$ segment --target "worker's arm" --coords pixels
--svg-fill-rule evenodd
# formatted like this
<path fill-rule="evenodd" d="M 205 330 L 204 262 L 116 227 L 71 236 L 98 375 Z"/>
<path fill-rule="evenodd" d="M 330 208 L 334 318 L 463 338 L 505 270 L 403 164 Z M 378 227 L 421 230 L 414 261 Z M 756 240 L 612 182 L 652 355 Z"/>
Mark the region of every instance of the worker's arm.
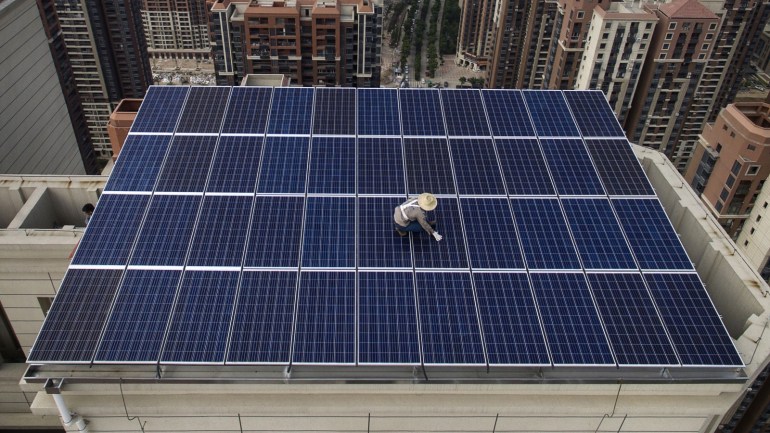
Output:
<path fill-rule="evenodd" d="M 434 230 L 433 229 L 428 223 L 425 217 L 425 213 L 421 211 L 420 210 L 417 216 L 417 220 L 421 226 L 429 235 L 433 235 Z"/>

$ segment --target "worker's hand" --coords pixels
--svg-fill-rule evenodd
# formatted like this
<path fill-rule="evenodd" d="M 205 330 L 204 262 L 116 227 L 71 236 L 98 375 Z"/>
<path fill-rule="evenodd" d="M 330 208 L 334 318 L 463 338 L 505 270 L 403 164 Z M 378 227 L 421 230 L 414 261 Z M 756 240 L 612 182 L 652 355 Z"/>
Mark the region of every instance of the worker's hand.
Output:
<path fill-rule="evenodd" d="M 443 236 L 439 234 L 440 233 L 434 231 L 432 234 L 435 240 L 437 241 L 441 241 L 443 237 Z"/>

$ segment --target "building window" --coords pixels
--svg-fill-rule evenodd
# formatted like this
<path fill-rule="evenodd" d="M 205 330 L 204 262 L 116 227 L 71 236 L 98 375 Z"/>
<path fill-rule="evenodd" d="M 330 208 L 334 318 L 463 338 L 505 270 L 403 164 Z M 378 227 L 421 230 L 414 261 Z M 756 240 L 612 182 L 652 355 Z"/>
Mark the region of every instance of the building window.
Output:
<path fill-rule="evenodd" d="M 721 211 L 723 207 L 723 203 L 720 201 L 718 201 L 715 206 L 715 208 L 717 212 L 721 212 Z"/>
<path fill-rule="evenodd" d="M 716 152 L 719 153 L 720 153 L 720 152 L 722 148 L 722 147 L 721 143 L 717 143 Z"/>
<path fill-rule="evenodd" d="M 717 26 L 717 24 L 718 23 L 714 22 L 709 25 L 709 30 L 716 30 Z"/>
<path fill-rule="evenodd" d="M 602 38 L 602 39 L 606 39 L 605 40 L 609 38 L 609 33 L 603 33 Z"/>
<path fill-rule="evenodd" d="M 756 222 L 760 222 L 762 218 L 762 216 L 761 215 L 757 215 L 756 220 Z"/>
<path fill-rule="evenodd" d="M 652 23 L 648 23 L 650 22 L 646 23 L 645 28 L 645 29 L 649 30 L 652 29 Z"/>
<path fill-rule="evenodd" d="M 698 59 L 701 60 L 705 59 L 706 57 L 706 55 L 704 54 L 699 54 Z"/>
<path fill-rule="evenodd" d="M 676 29 L 677 22 L 676 24 L 676 22 L 673 22 L 669 23 L 669 25 L 668 29 L 670 30 L 672 30 Z"/>
<path fill-rule="evenodd" d="M 600 45 L 600 49 L 606 49 L 606 43 L 601 43 Z"/>
<path fill-rule="evenodd" d="M 668 50 L 670 46 L 670 44 L 669 43 L 665 43 L 663 44 L 661 49 L 664 50 Z"/>
<path fill-rule="evenodd" d="M 665 36 L 665 40 L 672 40 L 673 38 L 673 33 L 667 33 Z"/>
<path fill-rule="evenodd" d="M 749 242 L 747 239 L 745 242 L 744 240 L 744 245 L 745 247 L 748 246 Z"/>
<path fill-rule="evenodd" d="M 611 23 L 609 22 L 608 21 L 605 25 L 605 29 L 610 29 L 611 27 Z"/>
<path fill-rule="evenodd" d="M 733 188 L 731 187 L 733 186 L 735 181 L 735 177 L 729 174 L 726 182 L 726 186 L 729 188 Z"/>
<path fill-rule="evenodd" d="M 712 40 L 713 36 L 713 34 L 711 33 L 707 33 L 705 36 L 705 40 Z"/>
<path fill-rule="evenodd" d="M 584 17 L 584 10 L 583 12 L 582 10 L 577 12 L 577 19 L 583 19 Z"/>
<path fill-rule="evenodd" d="M 738 175 L 740 171 L 741 167 L 741 164 L 737 161 L 735 161 L 731 169 L 731 173 L 735 174 L 733 175 Z"/>
<path fill-rule="evenodd" d="M 763 207 L 763 209 L 766 209 L 768 206 L 768 202 L 764 202 Z"/>
<path fill-rule="evenodd" d="M 756 150 L 756 146 L 752 144 L 748 144 L 747 146 L 748 150 L 752 151 Z"/>
<path fill-rule="evenodd" d="M 750 234 L 753 235 L 755 231 L 755 228 L 752 227 L 750 230 Z"/>
<path fill-rule="evenodd" d="M 702 46 L 702 50 L 704 50 L 704 51 L 709 49 L 710 45 L 711 44 L 705 43 Z"/>
<path fill-rule="evenodd" d="M 665 53 L 661 53 L 660 55 L 659 53 L 659 59 L 664 59 L 666 58 L 666 54 Z"/>
<path fill-rule="evenodd" d="M 735 138 L 735 132 L 730 132 L 730 136 L 731 138 Z"/>
<path fill-rule="evenodd" d="M 726 201 L 729 195 L 729 191 L 728 188 L 725 187 L 721 192 L 720 196 L 720 200 L 725 201 Z"/>
<path fill-rule="evenodd" d="M 722 129 L 726 131 L 727 129 L 728 131 L 728 128 L 726 124 L 722 126 Z"/>
<path fill-rule="evenodd" d="M 750 176 L 754 176 L 758 174 L 760 167 L 759 165 L 752 165 L 748 167 L 746 174 Z"/>

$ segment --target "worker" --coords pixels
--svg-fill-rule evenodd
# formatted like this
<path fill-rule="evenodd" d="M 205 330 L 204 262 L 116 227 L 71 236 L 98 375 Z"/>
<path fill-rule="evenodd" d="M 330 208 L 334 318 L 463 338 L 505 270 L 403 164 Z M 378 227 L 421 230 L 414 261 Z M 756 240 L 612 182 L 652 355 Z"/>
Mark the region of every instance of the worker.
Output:
<path fill-rule="evenodd" d="M 87 226 L 90 220 L 95 209 L 94 205 L 90 203 L 88 203 L 83 206 L 82 211 L 85 215 L 85 222 L 86 226 Z"/>
<path fill-rule="evenodd" d="M 437 206 L 437 198 L 432 194 L 428 193 L 424 193 L 415 198 L 411 198 L 395 208 L 394 216 L 395 228 L 396 232 L 401 236 L 405 236 L 410 232 L 418 233 L 424 230 L 437 241 L 441 240 L 442 236 L 434 230 L 435 221 L 428 222 L 425 212 L 434 210 Z"/>

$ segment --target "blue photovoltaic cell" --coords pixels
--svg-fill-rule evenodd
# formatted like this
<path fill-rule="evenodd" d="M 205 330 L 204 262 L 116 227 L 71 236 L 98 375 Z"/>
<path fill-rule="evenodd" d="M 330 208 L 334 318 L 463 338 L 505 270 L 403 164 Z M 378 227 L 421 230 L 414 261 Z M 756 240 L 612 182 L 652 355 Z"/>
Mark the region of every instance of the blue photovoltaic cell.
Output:
<path fill-rule="evenodd" d="M 240 272 L 185 271 L 169 326 L 167 338 L 161 356 L 161 362 L 176 363 L 197 363 L 220 364 L 224 362 L 226 345 Z"/>
<path fill-rule="evenodd" d="M 444 237 L 439 243 L 424 230 L 418 233 L 412 234 L 413 245 L 415 257 L 415 267 L 420 268 L 468 268 L 468 264 L 461 225 L 461 219 L 459 214 L 457 200 L 449 198 L 439 198 L 437 208 L 433 211 L 427 213 L 427 221 L 436 221 L 435 229 Z"/>
<path fill-rule="evenodd" d="M 141 107 L 131 127 L 131 132 L 145 132 L 172 133 L 176 127 L 179 115 L 181 111 L 190 88 L 186 86 L 150 86 L 142 102 Z"/>
<path fill-rule="evenodd" d="M 500 168 L 498 164 L 493 142 L 488 139 L 449 139 L 459 195 L 505 195 L 505 188 Z"/>
<path fill-rule="evenodd" d="M 627 139 L 599 139 L 585 140 L 586 146 L 589 151 L 606 190 L 609 195 L 644 195 L 653 196 L 655 193 L 641 167 Z"/>
<path fill-rule="evenodd" d="M 217 136 L 180 136 L 176 135 L 171 145 L 168 155 L 162 168 L 155 191 L 182 192 L 203 192 L 214 152 L 217 144 Z"/>
<path fill-rule="evenodd" d="M 434 194 L 454 194 L 455 192 L 451 163 L 446 139 L 425 138 L 413 139 L 404 139 L 404 144 L 406 164 L 408 189 L 410 194 L 419 194 L 425 192 L 430 192 Z"/>
<path fill-rule="evenodd" d="M 611 202 L 618 216 L 619 220 L 639 265 L 642 270 L 668 269 L 673 270 L 692 270 L 693 266 L 670 223 L 659 202 L 655 197 L 651 199 L 613 199 Z"/>
<path fill-rule="evenodd" d="M 112 312 L 107 322 L 104 334 L 95 357 L 95 362 L 124 362 L 153 363 L 157 362 L 181 274 L 181 271 L 137 270 L 128 270 L 119 290 Z"/>
<path fill-rule="evenodd" d="M 401 116 L 403 135 L 408 136 L 446 136 L 439 94 L 439 90 L 431 89 L 399 89 Z"/>
<path fill-rule="evenodd" d="M 396 234 L 394 228 L 394 209 L 404 200 L 399 198 L 370 198 L 360 197 L 358 201 L 358 266 L 366 268 L 412 268 L 412 262 L 410 248 L 410 242 L 408 237 L 401 237 Z"/>
<path fill-rule="evenodd" d="M 335 137 L 312 137 L 310 167 L 308 183 L 308 193 L 347 194 L 355 194 L 356 159 L 355 138 Z"/>
<path fill-rule="evenodd" d="M 416 280 L 422 340 L 422 349 L 425 364 L 486 364 L 471 282 L 469 273 L 417 272 Z"/>
<path fill-rule="evenodd" d="M 64 362 L 87 363 L 91 361 L 123 271 L 121 270 L 77 269 L 70 269 L 65 276 L 58 293 L 47 315 L 43 326 L 27 359 L 28 362 Z"/>
<path fill-rule="evenodd" d="M 583 137 L 626 137 L 619 124 L 615 115 L 608 104 L 604 94 L 599 90 L 591 90 L 587 91 L 565 91 L 564 95 L 569 105 Z"/>
<path fill-rule="evenodd" d="M 654 300 L 660 311 L 663 322 L 672 338 L 676 350 L 683 365 L 692 366 L 707 365 L 740 367 L 744 364 L 722 322 L 697 275 L 693 273 L 682 273 L 680 274 L 645 274 L 644 278 L 648 284 Z"/>
<path fill-rule="evenodd" d="M 390 194 L 403 196 L 406 192 L 402 144 L 400 138 L 358 138 L 358 194 Z"/>
<path fill-rule="evenodd" d="M 193 86 L 190 91 L 176 130 L 177 133 L 219 133 L 231 88 L 232 87 Z"/>
<path fill-rule="evenodd" d="M 269 272 L 243 272 L 237 299 L 232 331 L 226 363 L 288 364 L 289 361 L 297 280 L 297 272 L 267 271 Z"/>
<path fill-rule="evenodd" d="M 274 89 L 268 123 L 267 134 L 310 134 L 311 117 L 313 105 L 314 89 L 310 88 L 290 87 L 279 87 Z"/>
<path fill-rule="evenodd" d="M 420 360 L 416 306 L 414 296 L 413 272 L 358 272 L 359 292 L 359 362 L 365 364 L 418 364 Z"/>
<path fill-rule="evenodd" d="M 607 199 L 562 199 L 562 204 L 564 208 L 570 228 L 585 269 L 637 269 L 630 250 L 626 242 L 619 224 Z"/>
<path fill-rule="evenodd" d="M 355 362 L 355 272 L 301 272 L 295 336 L 293 351 L 293 363 L 302 363 L 351 364 Z"/>
<path fill-rule="evenodd" d="M 534 129 L 530 120 L 524 100 L 520 91 L 516 90 L 482 90 L 482 94 L 492 132 L 495 137 L 526 137 L 535 135 Z"/>
<path fill-rule="evenodd" d="M 353 218 L 355 206 L 355 199 L 351 197 L 312 197 L 307 199 L 307 207 L 301 266 L 304 268 L 311 267 L 355 267 L 355 231 Z"/>
<path fill-rule="evenodd" d="M 471 267 L 475 269 L 483 268 L 524 269 L 524 263 L 516 235 L 515 227 L 508 200 L 504 199 L 477 199 L 463 198 L 461 202 L 462 211 L 464 220 L 473 226 L 473 231 L 468 237 L 468 248 L 470 256 Z"/>
<path fill-rule="evenodd" d="M 192 235 L 193 229 L 201 200 L 200 196 L 155 195 L 151 200 L 147 214 L 138 236 L 130 262 L 131 265 L 171 266 L 183 266 Z"/>
<path fill-rule="evenodd" d="M 522 92 L 535 127 L 538 136 L 543 137 L 580 137 L 580 134 L 573 120 L 561 91 L 556 90 L 548 91 L 530 91 L 526 90 Z"/>
<path fill-rule="evenodd" d="M 307 162 L 309 147 L 309 138 L 303 137 L 266 137 L 257 187 L 257 193 L 304 193 L 306 185 Z"/>
<path fill-rule="evenodd" d="M 496 139 L 495 143 L 499 156 L 507 188 L 510 195 L 555 195 L 555 191 L 541 150 L 537 140 L 533 139 Z"/>
<path fill-rule="evenodd" d="M 320 87 L 315 89 L 315 101 L 313 127 L 313 134 L 340 135 L 356 135 L 356 89 L 352 88 L 326 88 Z"/>
<path fill-rule="evenodd" d="M 272 94 L 272 88 L 246 87 L 233 87 L 228 104 L 227 111 L 222 128 L 222 133 L 259 134 L 264 134 L 267 118 L 268 111 Z"/>
<path fill-rule="evenodd" d="M 77 265 L 125 265 L 150 198 L 150 195 L 127 195 L 103 194 L 100 199 L 83 237 L 80 241 L 71 264 Z"/>
<path fill-rule="evenodd" d="M 540 143 L 556 187 L 557 191 L 560 195 L 604 195 L 604 190 L 583 142 L 579 139 L 541 139 Z"/>
<path fill-rule="evenodd" d="M 580 269 L 580 264 L 557 199 L 512 199 L 511 202 L 514 213 L 514 217 L 521 241 L 527 265 L 531 269 Z"/>
<path fill-rule="evenodd" d="M 619 365 L 675 365 L 679 363 L 649 294 L 639 273 L 631 274 L 588 274 L 589 283 L 591 287 L 611 344 Z"/>
<path fill-rule="evenodd" d="M 263 137 L 229 136 L 222 136 L 217 147 L 217 151 L 213 158 L 212 168 L 206 190 L 208 192 L 254 193 L 262 147 Z"/>
<path fill-rule="evenodd" d="M 531 273 L 530 275 L 543 323 L 553 362 L 556 365 L 578 365 L 582 364 L 601 365 L 615 364 L 588 287 L 582 273 L 567 274 Z"/>
<path fill-rule="evenodd" d="M 197 225 L 189 253 L 188 266 L 241 266 L 251 213 L 252 197 L 236 196 L 206 196 L 203 203 L 199 221 Z"/>
<path fill-rule="evenodd" d="M 449 136 L 489 136 L 490 133 L 485 114 L 480 91 L 476 89 L 469 90 L 457 89 L 441 89 L 442 104 L 445 115 L 447 128 Z"/>
<path fill-rule="evenodd" d="M 245 255 L 244 267 L 297 267 L 299 263 L 299 249 L 302 230 L 302 221 L 305 197 L 267 197 L 257 196 L 255 199 L 250 236 Z"/>
<path fill-rule="evenodd" d="M 513 365 L 517 364 L 538 365 L 550 365 L 548 353 L 535 306 L 533 296 L 526 273 L 483 273 L 473 272 L 473 278 L 478 297 L 479 313 L 490 364 L 495 365 Z"/>
<path fill-rule="evenodd" d="M 162 136 L 144 135 L 129 135 L 120 152 L 118 162 L 110 175 L 105 191 L 152 191 L 155 185 L 160 168 L 172 137 L 167 135 Z"/>
<path fill-rule="evenodd" d="M 401 135 L 401 127 L 399 115 L 398 96 L 398 91 L 395 89 L 376 89 L 358 88 L 357 95 L 358 133 L 359 137 L 363 135 Z"/>

